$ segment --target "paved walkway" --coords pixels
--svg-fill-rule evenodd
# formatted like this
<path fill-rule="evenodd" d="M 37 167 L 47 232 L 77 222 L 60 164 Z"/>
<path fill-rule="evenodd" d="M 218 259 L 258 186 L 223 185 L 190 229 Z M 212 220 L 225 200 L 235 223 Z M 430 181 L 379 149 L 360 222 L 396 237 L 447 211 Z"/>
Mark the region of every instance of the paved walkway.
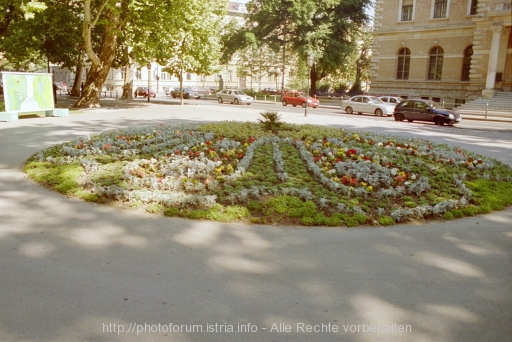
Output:
<path fill-rule="evenodd" d="M 172 106 L 140 104 L 132 108 L 116 109 L 111 105 L 62 118 L 23 119 L 13 123 L 0 123 L 0 341 L 506 341 L 510 341 L 512 332 L 512 208 L 488 215 L 447 222 L 401 225 L 385 228 L 364 227 L 347 229 L 256 226 L 165 218 L 82 202 L 45 190 L 32 182 L 19 170 L 24 161 L 38 150 L 82 135 L 125 126 L 201 120 L 256 120 L 259 110 L 204 105 Z M 512 165 L 510 133 L 489 132 L 476 137 L 474 132 L 456 132 L 446 127 L 433 127 L 409 131 L 410 135 L 427 135 L 431 140 L 452 143 L 497 157 Z M 285 113 L 283 119 L 290 122 L 306 122 L 396 133 L 401 131 L 392 121 L 379 128 L 375 120 L 355 119 L 349 125 L 330 115 L 304 118 L 301 114 Z M 229 329 L 255 332 L 224 332 Z"/>

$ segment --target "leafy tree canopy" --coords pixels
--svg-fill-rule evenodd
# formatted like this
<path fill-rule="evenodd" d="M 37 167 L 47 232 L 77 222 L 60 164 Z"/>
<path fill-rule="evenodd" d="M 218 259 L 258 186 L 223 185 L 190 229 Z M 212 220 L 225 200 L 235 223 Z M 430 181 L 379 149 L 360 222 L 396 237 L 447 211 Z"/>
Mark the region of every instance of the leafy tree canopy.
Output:
<path fill-rule="evenodd" d="M 315 66 L 313 70 L 312 79 L 318 80 L 338 71 L 347 56 L 356 48 L 356 40 L 358 32 L 366 25 L 369 19 L 367 10 L 372 0 L 252 0 L 247 5 L 250 15 L 246 25 L 237 31 L 226 34 L 223 38 L 224 43 L 223 60 L 228 60 L 238 50 L 250 44 L 253 39 L 268 45 L 276 51 L 290 45 L 293 51 L 305 60 L 307 55 L 311 53 L 315 59 Z"/>

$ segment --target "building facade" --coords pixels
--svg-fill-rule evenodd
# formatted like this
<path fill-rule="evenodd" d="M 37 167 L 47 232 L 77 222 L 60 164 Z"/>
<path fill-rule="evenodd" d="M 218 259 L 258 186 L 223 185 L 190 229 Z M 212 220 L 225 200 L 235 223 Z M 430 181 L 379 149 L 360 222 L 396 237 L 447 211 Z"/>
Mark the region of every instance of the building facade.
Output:
<path fill-rule="evenodd" d="M 491 97 L 497 91 L 512 91 L 512 15 L 511 0 L 376 0 L 372 53 L 371 82 L 370 94 L 399 95 L 406 98 L 419 97 L 456 105 L 478 97 Z"/>

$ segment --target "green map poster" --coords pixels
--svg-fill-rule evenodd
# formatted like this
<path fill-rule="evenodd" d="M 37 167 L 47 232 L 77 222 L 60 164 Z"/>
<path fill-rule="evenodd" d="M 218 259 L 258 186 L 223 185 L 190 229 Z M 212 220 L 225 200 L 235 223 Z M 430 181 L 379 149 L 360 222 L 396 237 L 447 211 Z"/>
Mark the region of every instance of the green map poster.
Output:
<path fill-rule="evenodd" d="M 5 112 L 26 112 L 50 110 L 54 109 L 54 104 L 52 78 L 52 74 L 34 73 L 10 72 L 2 72 L 2 76 L 4 92 Z"/>

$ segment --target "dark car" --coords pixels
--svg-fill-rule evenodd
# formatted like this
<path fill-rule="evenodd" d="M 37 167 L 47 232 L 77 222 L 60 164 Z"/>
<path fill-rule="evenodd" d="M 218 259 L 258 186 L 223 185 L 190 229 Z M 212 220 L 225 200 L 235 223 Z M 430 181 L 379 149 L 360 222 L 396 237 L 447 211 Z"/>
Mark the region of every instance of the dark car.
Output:
<path fill-rule="evenodd" d="M 174 98 L 179 98 L 182 96 L 179 94 L 183 93 L 183 98 L 185 99 L 189 99 L 191 98 L 196 99 L 200 99 L 200 97 L 199 93 L 191 88 L 183 88 L 183 90 L 179 89 L 176 89 L 171 92 L 171 96 Z"/>
<path fill-rule="evenodd" d="M 261 93 L 272 95 L 279 95 L 280 93 L 281 92 L 274 88 L 266 88 L 262 90 Z"/>
<path fill-rule="evenodd" d="M 149 90 L 148 92 L 148 87 L 139 87 L 135 90 L 134 95 L 136 97 L 138 96 L 147 97 L 149 93 L 149 95 L 154 98 L 156 98 L 156 94 L 153 90 Z"/>
<path fill-rule="evenodd" d="M 394 112 L 395 121 L 399 121 L 408 120 L 409 122 L 418 121 L 428 121 L 433 122 L 437 125 L 442 125 L 446 124 L 451 125 L 461 122 L 461 115 L 458 113 L 448 109 L 446 109 L 436 102 L 428 100 L 418 99 L 407 99 L 396 105 Z"/>

